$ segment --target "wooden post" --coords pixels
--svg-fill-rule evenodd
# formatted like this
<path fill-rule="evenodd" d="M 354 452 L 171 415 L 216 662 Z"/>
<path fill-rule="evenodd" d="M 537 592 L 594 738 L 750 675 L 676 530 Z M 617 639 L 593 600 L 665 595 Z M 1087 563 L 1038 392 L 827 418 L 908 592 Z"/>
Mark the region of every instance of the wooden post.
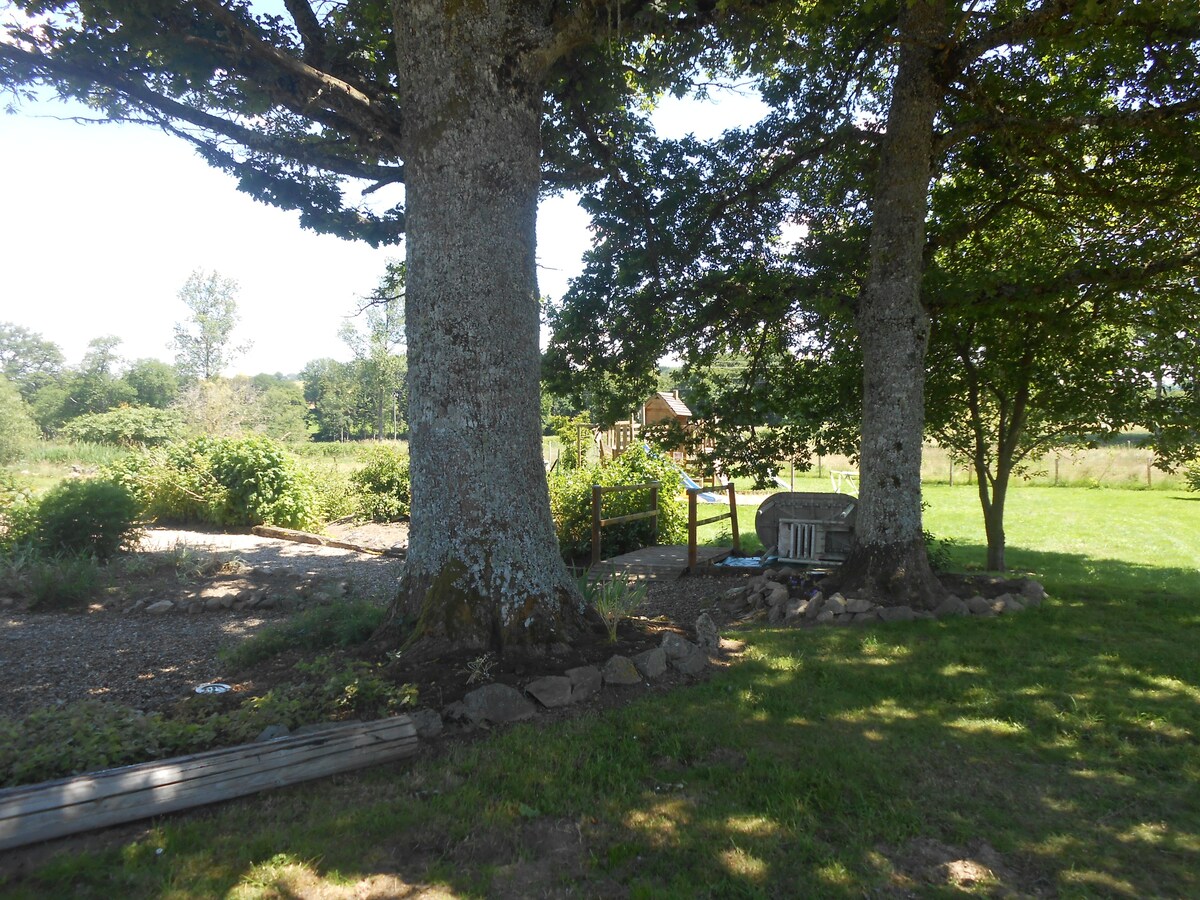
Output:
<path fill-rule="evenodd" d="M 650 494 L 650 507 L 652 511 L 657 512 L 659 503 L 659 488 L 660 484 L 657 480 L 651 483 Z M 652 519 L 652 525 L 651 544 L 656 545 L 658 540 L 659 528 L 658 516 L 656 514 Z"/>
<path fill-rule="evenodd" d="M 592 485 L 592 566 L 597 565 L 601 560 L 601 514 L 602 492 L 600 485 Z"/>
<path fill-rule="evenodd" d="M 737 555 L 741 556 L 741 547 L 738 520 L 736 500 L 735 487 L 733 482 L 729 482 L 727 486 L 728 490 L 729 505 L 733 548 L 733 552 Z"/>
<path fill-rule="evenodd" d="M 688 571 L 694 569 L 697 564 L 697 494 L 689 489 L 688 494 Z"/>

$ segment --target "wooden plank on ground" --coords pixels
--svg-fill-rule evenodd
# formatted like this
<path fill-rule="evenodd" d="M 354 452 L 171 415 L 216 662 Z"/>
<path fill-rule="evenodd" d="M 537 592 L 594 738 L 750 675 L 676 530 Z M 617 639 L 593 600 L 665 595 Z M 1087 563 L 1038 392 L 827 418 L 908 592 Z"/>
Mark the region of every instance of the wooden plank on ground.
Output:
<path fill-rule="evenodd" d="M 0 850 L 194 807 L 409 756 L 416 752 L 418 741 L 413 723 L 406 715 L 372 722 L 337 725 L 303 734 L 165 760 L 116 768 L 40 784 L 0 790 Z"/>
<path fill-rule="evenodd" d="M 306 532 L 274 526 L 259 525 L 252 528 L 253 533 L 260 536 L 301 543 L 317 545 L 349 550 L 373 555 L 404 556 L 403 552 L 397 552 L 396 548 L 382 549 L 326 537 Z"/>

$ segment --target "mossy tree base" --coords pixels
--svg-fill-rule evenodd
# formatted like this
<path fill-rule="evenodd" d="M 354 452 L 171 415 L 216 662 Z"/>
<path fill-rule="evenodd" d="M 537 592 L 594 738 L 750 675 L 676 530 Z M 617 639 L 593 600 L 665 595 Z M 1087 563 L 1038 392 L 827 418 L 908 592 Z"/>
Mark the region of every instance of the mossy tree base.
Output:
<path fill-rule="evenodd" d="M 401 621 L 416 621 L 404 644 L 406 652 L 468 649 L 503 653 L 513 651 L 538 655 L 554 644 L 570 644 L 586 625 L 582 598 L 568 581 L 540 596 L 533 593 L 489 591 L 473 586 L 466 567 L 459 563 L 451 563 L 435 576 L 414 576 L 405 578 L 389 616 L 389 628 Z"/>
<path fill-rule="evenodd" d="M 924 539 L 900 544 L 870 545 L 856 543 L 847 559 L 823 584 L 826 594 L 835 589 L 848 596 L 861 596 L 883 606 L 909 606 L 915 609 L 934 609 L 948 594 L 929 564 Z"/>

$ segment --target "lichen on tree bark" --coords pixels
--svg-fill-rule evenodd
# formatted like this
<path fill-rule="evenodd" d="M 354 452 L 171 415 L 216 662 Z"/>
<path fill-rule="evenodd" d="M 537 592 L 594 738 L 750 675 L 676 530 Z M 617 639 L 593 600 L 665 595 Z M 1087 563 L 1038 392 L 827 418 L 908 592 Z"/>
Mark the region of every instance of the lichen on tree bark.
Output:
<path fill-rule="evenodd" d="M 395 9 L 402 101 L 406 114 L 407 319 L 412 500 L 410 553 L 397 610 L 418 616 L 423 635 L 465 646 L 504 648 L 568 639 L 582 619 L 582 601 L 558 553 L 540 444 L 539 347 L 540 308 L 535 270 L 535 221 L 539 186 L 543 77 L 535 51 L 543 37 L 529 4 L 505 3 L 446 5 L 428 0 L 396 0 Z"/>

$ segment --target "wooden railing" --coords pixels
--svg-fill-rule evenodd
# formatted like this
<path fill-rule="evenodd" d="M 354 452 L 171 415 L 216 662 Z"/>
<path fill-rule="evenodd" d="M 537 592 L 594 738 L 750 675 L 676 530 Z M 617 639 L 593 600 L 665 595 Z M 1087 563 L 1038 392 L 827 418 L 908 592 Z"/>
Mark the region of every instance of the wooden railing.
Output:
<path fill-rule="evenodd" d="M 634 485 L 606 486 L 592 485 L 592 566 L 596 565 L 602 560 L 601 547 L 601 529 L 605 526 L 654 518 L 652 543 L 657 541 L 658 493 L 660 484 L 656 481 L 644 484 Z M 650 510 L 606 519 L 602 518 L 602 498 L 603 494 L 650 489 Z"/>
<path fill-rule="evenodd" d="M 740 555 L 741 549 L 737 515 L 735 485 L 731 482 L 723 486 L 727 492 L 729 509 L 723 513 L 700 520 L 697 519 L 697 496 L 702 493 L 710 493 L 718 488 L 687 488 L 688 500 L 688 571 L 694 570 L 698 560 L 697 545 L 697 532 L 698 526 L 723 520 L 727 518 L 731 521 L 733 552 Z"/>

